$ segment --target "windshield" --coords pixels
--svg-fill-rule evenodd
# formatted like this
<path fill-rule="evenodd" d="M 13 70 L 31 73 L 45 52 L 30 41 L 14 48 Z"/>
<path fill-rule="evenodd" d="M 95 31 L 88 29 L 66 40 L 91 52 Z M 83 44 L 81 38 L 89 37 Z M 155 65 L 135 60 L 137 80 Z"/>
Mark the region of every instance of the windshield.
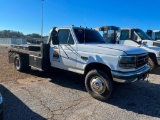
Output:
<path fill-rule="evenodd" d="M 100 34 L 100 33 L 94 30 L 85 29 L 79 28 L 75 28 L 74 31 L 78 41 L 80 42 L 78 43 L 105 43 L 104 39 L 103 38 Z"/>
<path fill-rule="evenodd" d="M 116 43 L 116 39 L 117 33 L 115 30 L 107 30 L 109 31 L 104 31 L 103 37 L 106 42 L 107 43 L 111 43 L 115 44 Z"/>
<path fill-rule="evenodd" d="M 150 36 L 148 35 L 143 31 L 139 29 L 134 29 L 134 30 L 142 40 L 152 40 Z"/>
<path fill-rule="evenodd" d="M 160 38 L 160 32 L 155 32 L 155 40 L 159 40 Z"/>

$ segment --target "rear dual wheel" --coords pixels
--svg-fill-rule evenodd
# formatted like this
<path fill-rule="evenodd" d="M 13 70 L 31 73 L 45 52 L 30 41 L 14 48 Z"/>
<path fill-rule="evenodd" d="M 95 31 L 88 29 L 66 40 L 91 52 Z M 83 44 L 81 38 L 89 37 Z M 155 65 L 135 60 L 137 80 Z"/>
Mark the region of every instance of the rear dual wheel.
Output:
<path fill-rule="evenodd" d="M 23 72 L 29 71 L 31 68 L 29 65 L 29 60 L 27 55 L 20 54 L 16 54 L 18 55 L 15 55 L 14 62 L 15 69 L 18 71 Z"/>
<path fill-rule="evenodd" d="M 16 55 L 14 61 L 15 68 L 17 71 L 21 71 L 21 63 L 20 59 L 18 55 Z"/>

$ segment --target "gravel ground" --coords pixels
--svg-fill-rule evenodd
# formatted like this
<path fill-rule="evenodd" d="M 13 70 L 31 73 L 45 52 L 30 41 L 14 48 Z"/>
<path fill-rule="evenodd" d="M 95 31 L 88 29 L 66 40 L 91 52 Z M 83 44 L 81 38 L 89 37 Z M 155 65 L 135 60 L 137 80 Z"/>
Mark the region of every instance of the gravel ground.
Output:
<path fill-rule="evenodd" d="M 116 84 L 114 92 L 112 96 L 108 101 L 104 102 L 98 101 L 94 99 L 87 93 L 85 89 L 83 80 L 83 76 L 78 75 L 70 72 L 66 72 L 61 70 L 55 70 L 48 72 L 43 72 L 35 70 L 32 70 L 28 73 L 21 73 L 14 70 L 13 64 L 9 64 L 7 56 L 8 56 L 6 47 L 0 47 L 0 91 L 4 98 L 4 114 L 5 120 L 40 120 L 47 119 L 51 120 L 56 119 L 61 120 L 65 119 L 70 120 L 114 120 L 129 120 L 127 119 L 136 120 L 149 120 L 160 119 L 160 68 L 158 68 L 152 72 L 147 80 L 143 81 L 139 81 L 132 84 Z"/>

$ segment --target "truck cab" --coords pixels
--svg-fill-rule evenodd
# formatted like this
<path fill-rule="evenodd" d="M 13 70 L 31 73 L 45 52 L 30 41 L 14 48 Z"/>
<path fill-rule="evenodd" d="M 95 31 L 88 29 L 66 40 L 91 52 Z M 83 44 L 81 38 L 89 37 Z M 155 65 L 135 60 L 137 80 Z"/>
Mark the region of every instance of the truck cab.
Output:
<path fill-rule="evenodd" d="M 107 26 L 109 27 L 104 26 L 99 28 L 99 31 L 103 31 L 103 37 L 107 43 L 110 42 L 108 43 L 122 44 L 120 45 L 132 46 L 142 48 L 148 51 L 149 55 L 149 63 L 151 67 L 151 70 L 160 65 L 160 42 L 154 40 L 142 30 L 137 28 L 121 28 L 113 26 Z"/>

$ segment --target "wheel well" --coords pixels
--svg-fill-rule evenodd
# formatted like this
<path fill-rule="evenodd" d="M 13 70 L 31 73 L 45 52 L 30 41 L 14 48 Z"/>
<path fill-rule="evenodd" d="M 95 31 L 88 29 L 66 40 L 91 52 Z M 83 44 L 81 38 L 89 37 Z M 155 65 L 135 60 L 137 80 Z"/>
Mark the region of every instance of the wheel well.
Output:
<path fill-rule="evenodd" d="M 109 67 L 103 64 L 99 63 L 91 63 L 87 65 L 85 69 L 85 74 L 84 72 L 85 76 L 90 70 L 96 69 L 100 69 L 103 70 L 108 74 L 111 79 L 112 79 L 111 70 Z"/>
<path fill-rule="evenodd" d="M 158 65 L 156 58 L 156 57 L 155 53 L 149 53 L 149 57 L 151 58 L 154 63 L 154 64 Z"/>

